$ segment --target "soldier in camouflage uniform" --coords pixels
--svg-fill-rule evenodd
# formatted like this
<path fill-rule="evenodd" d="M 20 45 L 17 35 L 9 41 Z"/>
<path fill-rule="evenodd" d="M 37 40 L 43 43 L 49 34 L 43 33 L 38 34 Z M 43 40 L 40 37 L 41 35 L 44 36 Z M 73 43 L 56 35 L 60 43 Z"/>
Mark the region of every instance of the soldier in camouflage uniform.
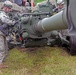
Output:
<path fill-rule="evenodd" d="M 5 58 L 8 54 L 8 48 L 7 44 L 8 46 L 7 42 L 6 37 L 2 31 L 0 29 L 0 68 L 7 68 L 7 66 L 3 64 L 3 62 Z M 7 16 L 6 17 L 5 12 L 9 12 L 9 9 L 7 9 L 8 4 L 10 6 L 13 4 L 11 2 L 7 1 L 5 3 L 4 1 L 4 6 L 2 8 L 4 12 L 5 13 L 1 13 L 0 11 L 0 18 L 1 22 L 0 23 L 2 22 L 3 23 L 7 23 L 12 22 L 10 20 L 6 18 Z"/>
<path fill-rule="evenodd" d="M 7 68 L 9 66 L 4 65 L 3 62 L 5 58 L 8 54 L 8 46 L 6 38 L 7 38 L 1 31 L 0 29 L 0 68 Z M 4 2 L 0 2 L 0 10 L 1 8 L 4 12 L 8 13 L 12 8 L 12 10 L 16 10 L 21 12 L 24 8 L 17 5 L 18 4 L 12 3 L 9 1 L 11 0 L 7 0 Z M 3 17 L 1 19 L 5 19 L 3 21 L 4 23 L 8 23 L 6 22 L 11 23 L 12 23 L 12 21 L 8 19 L 4 18 L 6 19 L 3 18 L 5 17 L 0 14 L 0 17 Z M 11 9 L 8 8 L 10 5 Z"/>
<path fill-rule="evenodd" d="M 3 64 L 3 62 L 8 53 L 8 48 L 6 38 L 2 32 L 0 30 L 0 68 L 7 68 L 7 66 Z"/>

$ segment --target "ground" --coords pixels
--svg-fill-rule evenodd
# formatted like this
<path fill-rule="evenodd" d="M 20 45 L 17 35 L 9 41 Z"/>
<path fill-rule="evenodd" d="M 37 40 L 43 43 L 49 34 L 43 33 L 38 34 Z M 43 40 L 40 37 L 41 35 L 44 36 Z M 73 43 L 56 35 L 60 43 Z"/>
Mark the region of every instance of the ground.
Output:
<path fill-rule="evenodd" d="M 9 68 L 4 69 L 0 69 L 0 75 L 76 75 L 76 56 L 72 56 L 67 53 L 65 49 L 56 47 L 51 47 L 53 48 L 49 47 L 42 47 L 40 48 L 32 48 L 20 50 L 19 48 L 16 48 L 9 51 L 9 55 L 7 57 L 5 62 L 3 63 L 9 66 L 7 67 Z"/>

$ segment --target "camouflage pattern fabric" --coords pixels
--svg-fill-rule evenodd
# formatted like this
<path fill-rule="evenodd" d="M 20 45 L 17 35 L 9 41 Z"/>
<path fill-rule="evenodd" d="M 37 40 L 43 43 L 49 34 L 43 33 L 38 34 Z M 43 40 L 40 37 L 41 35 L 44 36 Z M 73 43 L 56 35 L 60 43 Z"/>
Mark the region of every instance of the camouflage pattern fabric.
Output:
<path fill-rule="evenodd" d="M 16 3 L 13 3 L 13 5 L 12 9 L 22 12 L 23 9 L 24 11 L 25 7 L 17 5 Z M 4 3 L 5 2 L 0 2 L 0 11 L 2 7 L 3 7 Z"/>
<path fill-rule="evenodd" d="M 2 63 L 7 55 L 8 55 L 8 48 L 6 38 L 0 30 L 0 63 Z"/>
<path fill-rule="evenodd" d="M 2 32 L 0 30 L 0 63 L 2 63 L 7 55 L 8 55 L 8 46 L 6 38 Z M 20 6 L 16 5 L 18 4 L 13 3 L 13 5 L 12 9 L 15 10 L 22 12 L 23 9 L 24 11 L 24 7 Z M 3 7 L 4 3 L 5 2 L 0 2 L 0 11 L 2 7 Z"/>

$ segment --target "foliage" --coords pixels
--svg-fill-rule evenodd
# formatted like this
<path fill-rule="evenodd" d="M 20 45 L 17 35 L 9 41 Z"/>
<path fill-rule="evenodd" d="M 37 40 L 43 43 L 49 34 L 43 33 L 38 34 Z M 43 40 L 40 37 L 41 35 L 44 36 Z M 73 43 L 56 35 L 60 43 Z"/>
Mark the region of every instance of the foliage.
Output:
<path fill-rule="evenodd" d="M 45 0 L 34 0 L 35 2 L 35 4 L 41 2 Z"/>

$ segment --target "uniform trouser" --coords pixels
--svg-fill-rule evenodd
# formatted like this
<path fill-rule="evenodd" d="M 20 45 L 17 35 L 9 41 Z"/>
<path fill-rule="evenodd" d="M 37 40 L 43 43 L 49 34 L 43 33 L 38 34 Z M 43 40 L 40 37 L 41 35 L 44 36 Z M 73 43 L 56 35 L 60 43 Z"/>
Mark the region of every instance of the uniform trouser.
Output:
<path fill-rule="evenodd" d="M 2 63 L 7 55 L 8 53 L 8 48 L 6 38 L 0 30 L 0 63 Z"/>

